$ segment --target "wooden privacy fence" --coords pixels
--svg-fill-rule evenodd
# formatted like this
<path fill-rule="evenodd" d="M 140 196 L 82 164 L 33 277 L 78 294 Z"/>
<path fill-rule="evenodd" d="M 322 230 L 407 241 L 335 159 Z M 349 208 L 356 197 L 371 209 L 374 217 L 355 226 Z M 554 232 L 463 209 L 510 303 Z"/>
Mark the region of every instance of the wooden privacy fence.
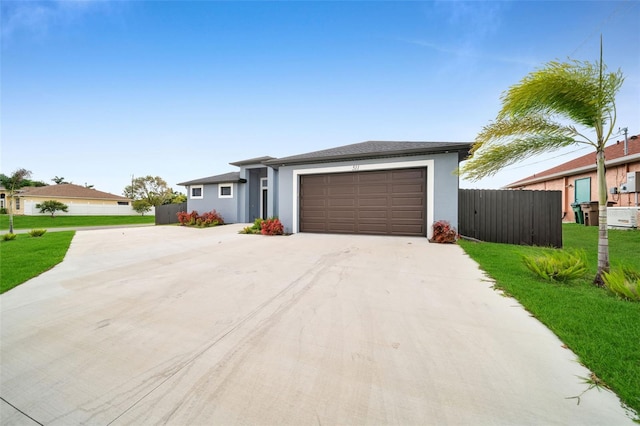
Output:
<path fill-rule="evenodd" d="M 460 235 L 484 241 L 511 244 L 562 247 L 562 191 L 496 190 L 478 190 L 460 189 L 458 195 L 458 231 Z"/>
<path fill-rule="evenodd" d="M 158 225 L 178 223 L 177 213 L 183 211 L 187 211 L 187 202 L 177 204 L 172 204 L 162 205 L 155 208 L 155 224 Z"/>

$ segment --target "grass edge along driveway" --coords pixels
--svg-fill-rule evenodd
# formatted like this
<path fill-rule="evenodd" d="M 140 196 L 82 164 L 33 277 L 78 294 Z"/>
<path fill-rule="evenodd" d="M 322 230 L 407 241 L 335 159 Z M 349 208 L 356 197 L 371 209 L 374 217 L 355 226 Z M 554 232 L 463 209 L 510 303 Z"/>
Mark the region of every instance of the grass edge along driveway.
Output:
<path fill-rule="evenodd" d="M 155 216 L 142 216 L 138 215 L 132 216 L 61 216 L 51 217 L 50 215 L 36 216 L 24 216 L 14 215 L 14 229 L 35 229 L 44 228 L 67 227 L 101 226 L 122 225 L 147 224 L 155 224 Z M 8 215 L 0 215 L 0 230 L 9 230 L 9 220 Z"/>
<path fill-rule="evenodd" d="M 15 240 L 5 241 L 0 241 L 0 293 L 3 293 L 52 268 L 63 260 L 75 235 L 75 231 L 62 231 L 64 232 L 46 233 L 40 237 L 32 237 L 27 234 L 18 234 Z"/>
<path fill-rule="evenodd" d="M 585 378 L 585 382 L 591 384 L 595 380 L 600 380 L 614 391 L 628 408 L 634 410 L 637 417 L 640 412 L 640 352 L 638 344 L 640 340 L 640 303 L 619 299 L 605 289 L 595 287 L 591 282 L 596 271 L 597 260 L 597 227 L 587 227 L 566 223 L 563 227 L 564 249 L 585 249 L 590 269 L 586 278 L 566 284 L 549 283 L 532 274 L 523 264 L 521 257 L 543 250 L 552 250 L 543 248 L 491 243 L 478 243 L 460 240 L 460 244 L 465 251 L 495 282 L 495 286 L 516 299 L 532 314 L 558 336 L 579 358 L 581 363 L 595 374 L 596 378 Z M 613 266 L 624 264 L 640 271 L 640 260 L 637 256 L 637 247 L 640 240 L 640 230 L 624 231 L 609 230 L 610 256 Z"/>

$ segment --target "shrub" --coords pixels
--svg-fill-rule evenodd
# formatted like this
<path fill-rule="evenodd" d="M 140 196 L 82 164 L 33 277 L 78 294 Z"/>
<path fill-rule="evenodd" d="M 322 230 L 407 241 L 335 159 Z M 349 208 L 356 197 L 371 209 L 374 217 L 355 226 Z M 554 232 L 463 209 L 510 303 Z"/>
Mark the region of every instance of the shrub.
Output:
<path fill-rule="evenodd" d="M 1 207 L 3 208 L 0 208 L 0 214 L 4 214 L 3 215 L 8 213 L 6 208 L 5 207 Z"/>
<path fill-rule="evenodd" d="M 190 213 L 184 212 L 178 212 L 177 215 L 178 220 L 181 226 L 194 226 L 196 222 L 198 215 L 197 210 L 196 212 L 195 210 Z"/>
<path fill-rule="evenodd" d="M 244 234 L 260 234 L 262 230 L 262 223 L 265 221 L 261 218 L 256 218 L 252 226 L 248 226 L 242 229 L 239 233 Z"/>
<path fill-rule="evenodd" d="M 183 226 L 188 226 L 207 227 L 220 225 L 224 224 L 224 220 L 220 214 L 214 210 L 199 215 L 195 210 L 190 213 L 184 212 L 178 212 L 177 215 L 179 223 Z"/>
<path fill-rule="evenodd" d="M 68 206 L 65 204 L 56 200 L 48 200 L 41 203 L 36 204 L 36 208 L 38 208 L 41 213 L 51 213 L 51 217 L 55 217 L 55 212 L 57 211 L 68 212 Z"/>
<path fill-rule="evenodd" d="M 261 222 L 261 235 L 281 235 L 285 232 L 282 224 L 279 219 L 274 217 L 275 218 L 270 218 Z"/>
<path fill-rule="evenodd" d="M 15 240 L 17 236 L 17 234 L 11 233 L 7 233 L 2 235 L 2 240 L 4 241 L 8 241 Z"/>
<path fill-rule="evenodd" d="M 441 220 L 434 223 L 433 226 L 433 233 L 432 242 L 441 243 L 452 243 L 456 242 L 458 235 L 455 229 L 450 224 L 448 221 Z"/>
<path fill-rule="evenodd" d="M 603 279 L 606 287 L 615 294 L 625 299 L 636 301 L 640 301 L 640 272 L 635 271 L 630 268 L 624 267 L 603 274 Z"/>
<path fill-rule="evenodd" d="M 523 256 L 523 261 L 527 268 L 545 280 L 564 282 L 584 276 L 587 271 L 586 256 L 585 251 L 571 250 L 556 250 L 552 251 L 547 251 L 539 254 L 528 256 Z"/>
<path fill-rule="evenodd" d="M 32 237 L 40 237 L 46 233 L 48 231 L 45 229 L 31 229 L 33 230 L 29 231 L 29 235 Z"/>

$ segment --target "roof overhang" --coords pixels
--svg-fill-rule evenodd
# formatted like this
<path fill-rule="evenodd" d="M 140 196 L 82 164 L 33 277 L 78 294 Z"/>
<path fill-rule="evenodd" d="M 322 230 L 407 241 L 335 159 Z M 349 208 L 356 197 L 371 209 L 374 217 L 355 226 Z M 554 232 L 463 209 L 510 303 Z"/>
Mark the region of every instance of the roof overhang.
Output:
<path fill-rule="evenodd" d="M 275 169 L 286 166 L 296 165 L 326 163 L 351 160 L 367 160 L 383 158 L 390 158 L 407 156 L 458 153 L 458 162 L 464 161 L 469 155 L 472 143 L 467 144 L 459 143 L 458 146 L 451 146 L 439 147 L 432 149 L 425 149 L 424 147 L 412 149 L 391 150 L 382 152 L 342 154 L 311 158 L 293 159 L 289 160 L 285 158 L 281 159 L 276 158 L 271 160 L 263 161 L 264 164 Z"/>
<path fill-rule="evenodd" d="M 597 170 L 596 164 L 585 166 L 538 177 L 534 177 L 509 184 L 503 187 L 505 188 L 512 189 L 519 188 L 524 186 L 547 181 L 580 174 Z M 636 161 L 640 161 L 640 153 L 626 156 L 607 161 L 605 159 L 605 166 L 615 166 Z"/>

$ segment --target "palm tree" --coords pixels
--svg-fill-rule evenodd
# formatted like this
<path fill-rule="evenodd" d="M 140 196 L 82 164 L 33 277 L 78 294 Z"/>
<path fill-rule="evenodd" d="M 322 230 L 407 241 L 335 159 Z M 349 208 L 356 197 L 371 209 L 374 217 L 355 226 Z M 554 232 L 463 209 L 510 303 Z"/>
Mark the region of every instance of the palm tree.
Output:
<path fill-rule="evenodd" d="M 9 220 L 9 233 L 13 233 L 13 200 L 17 192 L 23 185 L 25 180 L 31 176 L 31 171 L 22 168 L 15 171 L 12 175 L 8 177 L 4 176 L 1 183 L 7 189 L 9 202 L 8 206 Z"/>
<path fill-rule="evenodd" d="M 616 120 L 615 97 L 624 80 L 621 70 L 608 73 L 602 59 L 602 45 L 601 41 L 600 60 L 593 63 L 580 61 L 560 62 L 553 61 L 526 76 L 502 95 L 502 106 L 495 121 L 484 127 L 477 136 L 471 151 L 471 157 L 460 169 L 461 175 L 473 180 L 493 175 L 502 168 L 537 154 L 551 151 L 574 144 L 587 144 L 595 147 L 597 159 L 597 178 L 599 213 L 598 267 L 594 284 L 603 286 L 602 273 L 609 271 L 609 259 L 607 221 L 607 191 L 605 175 L 605 144 L 612 134 Z"/>

